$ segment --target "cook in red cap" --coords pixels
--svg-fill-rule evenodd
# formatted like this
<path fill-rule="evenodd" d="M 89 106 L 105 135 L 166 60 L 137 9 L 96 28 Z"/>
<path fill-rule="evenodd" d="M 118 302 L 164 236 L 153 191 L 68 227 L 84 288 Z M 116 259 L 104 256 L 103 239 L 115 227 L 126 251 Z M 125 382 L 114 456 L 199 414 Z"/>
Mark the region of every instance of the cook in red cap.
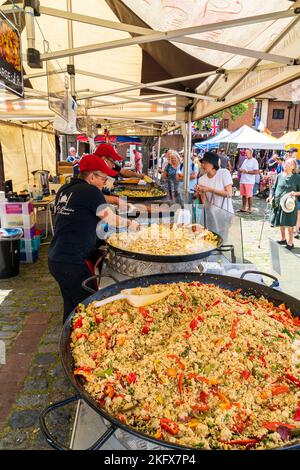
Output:
<path fill-rule="evenodd" d="M 89 267 L 93 266 L 91 259 L 97 243 L 97 237 L 106 233 L 108 227 L 127 227 L 131 230 L 136 230 L 139 226 L 136 221 L 119 217 L 108 205 L 102 190 L 109 176 L 115 176 L 116 172 L 107 165 L 105 160 L 93 155 L 84 155 L 80 161 L 79 166 L 80 172 L 77 178 L 72 178 L 71 182 L 61 187 L 57 194 L 55 202 L 55 217 L 56 215 L 54 234 L 48 254 L 48 264 L 50 272 L 59 285 L 64 301 L 64 322 L 72 312 L 86 297 L 86 292 L 82 287 L 82 282 L 91 276 L 91 271 Z"/>
<path fill-rule="evenodd" d="M 119 155 L 115 150 L 113 146 L 108 144 L 100 144 L 93 154 L 102 159 L 106 162 L 108 166 L 114 170 L 123 177 L 128 178 L 133 178 L 144 179 L 145 174 L 135 172 L 131 170 L 121 167 L 120 163 L 125 159 Z"/>
<path fill-rule="evenodd" d="M 106 157 L 111 159 L 114 161 L 123 161 L 124 159 L 123 157 L 118 154 L 112 145 L 108 144 L 100 144 L 97 148 L 94 153 L 96 156 L 101 158 Z"/>
<path fill-rule="evenodd" d="M 79 163 L 79 165 L 80 173 L 87 172 L 95 172 L 99 171 L 105 174 L 105 175 L 113 177 L 117 175 L 118 173 L 108 166 L 104 160 L 99 158 L 94 154 L 90 155 L 87 155 L 83 156 Z"/>

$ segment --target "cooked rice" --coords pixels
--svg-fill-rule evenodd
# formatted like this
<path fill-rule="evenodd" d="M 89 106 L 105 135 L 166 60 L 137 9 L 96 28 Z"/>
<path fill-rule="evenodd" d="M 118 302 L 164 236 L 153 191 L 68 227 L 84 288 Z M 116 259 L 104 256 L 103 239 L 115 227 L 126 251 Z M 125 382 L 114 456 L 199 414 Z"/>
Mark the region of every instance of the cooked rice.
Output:
<path fill-rule="evenodd" d="M 299 385 L 289 377 L 299 377 L 299 363 L 292 360 L 296 339 L 300 337 L 300 318 L 293 318 L 284 305 L 277 307 L 264 298 L 246 297 L 237 292 L 232 292 L 213 285 L 194 282 L 171 284 L 172 291 L 168 298 L 146 308 L 133 308 L 124 299 L 96 308 L 94 301 L 86 307 L 81 305 L 73 321 L 72 341 L 71 345 L 75 366 L 75 373 L 81 376 L 86 390 L 102 408 L 127 425 L 150 436 L 180 445 L 208 449 L 266 449 L 285 445 L 277 431 L 280 424 L 300 429 L 295 413 L 300 401 Z M 136 289 L 135 293 L 158 292 L 166 288 L 166 284 Z"/>
<path fill-rule="evenodd" d="M 132 252 L 156 255 L 184 255 L 196 253 L 211 249 L 217 245 L 218 241 L 218 237 L 210 231 L 199 225 L 161 224 L 152 224 L 142 227 L 139 231 L 133 232 L 121 232 L 114 234 L 107 240 L 109 244 L 117 248 Z"/>

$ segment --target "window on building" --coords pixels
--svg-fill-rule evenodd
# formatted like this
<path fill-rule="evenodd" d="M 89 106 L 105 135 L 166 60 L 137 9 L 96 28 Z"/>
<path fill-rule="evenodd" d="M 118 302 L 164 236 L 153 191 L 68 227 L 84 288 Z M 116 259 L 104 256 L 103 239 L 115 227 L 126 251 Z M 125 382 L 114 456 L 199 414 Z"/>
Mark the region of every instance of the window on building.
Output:
<path fill-rule="evenodd" d="M 223 127 L 224 129 L 228 129 L 229 125 L 229 119 L 224 119 L 223 122 Z"/>
<path fill-rule="evenodd" d="M 280 120 L 284 119 L 284 109 L 273 109 L 272 119 L 276 120 Z"/>

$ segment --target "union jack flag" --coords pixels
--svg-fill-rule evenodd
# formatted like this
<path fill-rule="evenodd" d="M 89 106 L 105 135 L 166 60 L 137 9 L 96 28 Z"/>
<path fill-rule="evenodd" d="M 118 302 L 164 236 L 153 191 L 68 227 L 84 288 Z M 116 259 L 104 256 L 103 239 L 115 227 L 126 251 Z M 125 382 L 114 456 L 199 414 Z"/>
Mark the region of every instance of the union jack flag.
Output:
<path fill-rule="evenodd" d="M 213 119 L 211 119 L 210 122 L 211 126 L 210 135 L 216 135 L 218 133 L 219 127 L 219 119 L 215 118 Z"/>

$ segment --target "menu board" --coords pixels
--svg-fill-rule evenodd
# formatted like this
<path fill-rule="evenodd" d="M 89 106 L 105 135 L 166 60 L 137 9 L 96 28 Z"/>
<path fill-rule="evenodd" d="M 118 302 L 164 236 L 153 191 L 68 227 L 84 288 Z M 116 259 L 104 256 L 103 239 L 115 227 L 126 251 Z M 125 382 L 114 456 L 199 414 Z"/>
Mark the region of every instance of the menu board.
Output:
<path fill-rule="evenodd" d="M 22 97 L 24 96 L 23 77 L 21 55 L 21 45 L 20 34 L 17 28 L 0 12 L 0 87 L 3 87 L 16 94 Z"/>

